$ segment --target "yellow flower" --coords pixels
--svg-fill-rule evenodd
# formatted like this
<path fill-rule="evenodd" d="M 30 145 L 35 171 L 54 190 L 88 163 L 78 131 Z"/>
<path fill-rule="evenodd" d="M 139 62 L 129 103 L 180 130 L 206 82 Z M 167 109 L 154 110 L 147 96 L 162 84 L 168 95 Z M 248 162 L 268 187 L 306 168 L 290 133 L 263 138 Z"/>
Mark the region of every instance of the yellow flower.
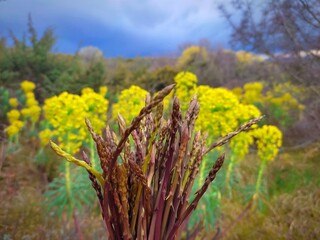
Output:
<path fill-rule="evenodd" d="M 180 72 L 175 76 L 174 80 L 176 84 L 175 91 L 175 93 L 174 93 L 177 97 L 179 99 L 182 111 L 186 111 L 189 105 L 189 103 L 191 99 L 196 92 L 196 85 L 198 80 L 197 79 L 196 75 L 190 72 Z"/>
<path fill-rule="evenodd" d="M 14 109 L 12 110 L 7 113 L 7 117 L 10 124 L 11 124 L 15 121 L 19 119 L 20 115 L 20 112 L 18 110 Z"/>
<path fill-rule="evenodd" d="M 12 108 L 16 108 L 18 105 L 18 100 L 15 98 L 10 98 L 9 100 L 9 104 Z"/>
<path fill-rule="evenodd" d="M 106 119 L 106 115 L 108 108 L 108 101 L 101 95 L 95 92 L 90 88 L 84 88 L 81 96 L 64 92 L 58 96 L 54 96 L 46 100 L 43 108 L 44 112 L 44 116 L 51 126 L 60 143 L 61 146 L 69 152 L 73 154 L 78 152 L 84 142 L 88 141 L 89 137 L 89 133 L 83 119 L 88 118 L 91 122 L 96 132 L 100 132 L 105 125 Z M 41 133 L 43 134 L 42 138 L 47 141 L 49 131 Z"/>
<path fill-rule="evenodd" d="M 46 129 L 40 132 L 39 133 L 40 142 L 42 146 L 46 146 L 47 145 L 54 134 L 50 129 Z"/>
<path fill-rule="evenodd" d="M 22 121 L 17 120 L 13 122 L 12 121 L 11 125 L 9 125 L 6 129 L 5 127 L 5 132 L 7 133 L 9 137 L 11 137 L 15 135 L 20 131 L 23 126 L 24 125 Z"/>
<path fill-rule="evenodd" d="M 33 92 L 26 92 L 25 95 L 27 99 L 35 99 L 35 96 Z"/>
<path fill-rule="evenodd" d="M 242 51 L 238 51 L 237 53 L 236 51 L 236 56 L 238 61 L 243 64 L 244 63 L 248 63 L 246 64 L 251 63 L 256 61 L 258 62 L 263 61 L 263 58 L 257 55 L 255 55 L 249 52 Z"/>
<path fill-rule="evenodd" d="M 242 88 L 241 87 L 237 87 L 233 89 L 232 88 L 232 92 L 239 98 L 241 97 L 242 93 Z"/>
<path fill-rule="evenodd" d="M 35 88 L 35 84 L 33 82 L 26 80 L 21 83 L 21 87 L 25 93 L 33 91 Z"/>
<path fill-rule="evenodd" d="M 264 125 L 263 127 L 255 129 L 252 133 L 257 140 L 256 141 L 258 152 L 258 154 L 261 160 L 270 161 L 274 160 L 274 159 L 278 153 L 280 146 L 281 148 L 282 142 L 282 133 L 277 127 L 269 125 Z"/>
<path fill-rule="evenodd" d="M 99 94 L 103 96 L 104 98 L 108 90 L 106 86 L 101 86 L 99 89 Z"/>
<path fill-rule="evenodd" d="M 11 124 L 15 126 L 19 129 L 20 131 L 24 125 L 24 123 L 22 121 L 18 120 L 15 121 Z"/>
<path fill-rule="evenodd" d="M 39 104 L 38 103 L 35 99 L 27 99 L 26 104 L 27 107 L 31 107 Z"/>
<path fill-rule="evenodd" d="M 31 116 L 31 113 L 30 108 L 23 108 L 21 111 L 22 116 L 26 118 L 27 117 Z"/>
<path fill-rule="evenodd" d="M 94 93 L 94 90 L 92 88 L 86 87 L 88 88 L 83 88 L 81 92 L 83 94 L 87 94 Z"/>
<path fill-rule="evenodd" d="M 200 112 L 196 124 L 196 128 L 205 132 L 208 132 L 210 136 L 214 137 L 218 137 L 224 135 L 233 130 L 237 128 L 239 124 L 238 116 L 240 115 L 236 113 L 236 110 L 239 105 L 239 101 L 237 97 L 230 90 L 223 88 L 212 88 L 208 86 L 200 86 L 196 88 L 198 98 L 200 105 Z"/>
<path fill-rule="evenodd" d="M 85 104 L 85 114 L 87 118 L 91 121 L 92 125 L 96 131 L 100 132 L 101 130 L 105 125 L 106 120 L 107 116 L 107 111 L 109 102 L 104 97 L 104 96 L 93 91 L 82 91 L 81 99 Z M 106 89 L 106 87 L 102 89 Z"/>
<path fill-rule="evenodd" d="M 262 94 L 263 84 L 259 82 L 251 82 L 253 83 L 248 83 L 244 85 L 244 91 L 245 89 L 243 96 L 243 102 L 248 104 L 261 103 L 264 99 L 263 95 Z"/>
<path fill-rule="evenodd" d="M 35 106 L 38 105 L 38 101 L 36 100 L 33 92 L 28 92 L 24 95 L 26 95 L 26 106 L 29 107 Z"/>
<path fill-rule="evenodd" d="M 5 127 L 5 132 L 7 133 L 9 137 L 11 137 L 15 135 L 19 132 L 19 128 L 17 126 L 13 125 L 9 125 L 6 129 Z"/>
<path fill-rule="evenodd" d="M 254 142 L 253 135 L 249 132 L 241 132 L 236 137 L 231 140 L 230 144 L 232 151 L 235 155 L 235 156 L 241 160 L 248 154 L 250 145 L 252 145 Z"/>
<path fill-rule="evenodd" d="M 147 94 L 149 94 L 147 91 L 137 86 L 133 85 L 128 89 L 122 90 L 119 96 L 119 102 L 113 105 L 112 115 L 114 119 L 117 119 L 119 113 L 121 114 L 127 123 L 130 123 L 132 120 L 140 111 L 145 105 L 145 101 Z"/>
<path fill-rule="evenodd" d="M 207 50 L 203 47 L 197 46 L 193 45 L 195 46 L 191 46 L 185 49 L 182 54 L 179 58 L 176 64 L 177 68 L 182 68 L 190 64 L 197 59 L 201 59 L 201 61 L 207 61 L 208 59 L 208 54 Z"/>
<path fill-rule="evenodd" d="M 31 121 L 35 123 L 36 122 L 38 121 L 41 113 L 41 109 L 38 105 L 34 105 L 29 108 L 30 109 L 31 117 Z"/>

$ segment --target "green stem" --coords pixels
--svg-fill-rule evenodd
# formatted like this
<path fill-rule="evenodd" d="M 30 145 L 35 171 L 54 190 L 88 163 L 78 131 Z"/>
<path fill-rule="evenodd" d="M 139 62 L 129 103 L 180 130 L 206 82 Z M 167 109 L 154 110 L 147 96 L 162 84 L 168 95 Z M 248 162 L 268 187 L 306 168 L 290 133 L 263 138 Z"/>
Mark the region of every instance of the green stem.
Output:
<path fill-rule="evenodd" d="M 17 133 L 14 137 L 14 141 L 17 146 L 19 143 L 19 133 Z"/>
<path fill-rule="evenodd" d="M 200 166 L 199 179 L 198 183 L 199 185 L 197 186 L 201 187 L 204 182 L 205 169 L 206 167 L 207 162 L 207 158 L 204 158 Z"/>
<path fill-rule="evenodd" d="M 31 121 L 31 132 L 32 134 L 35 128 L 35 122 L 33 121 Z"/>
<path fill-rule="evenodd" d="M 67 196 L 68 196 L 70 203 L 72 211 L 73 209 L 73 202 L 72 198 L 71 181 L 71 175 L 70 166 L 70 162 L 66 161 L 64 161 L 65 163 L 65 180 Z M 70 148 L 68 145 L 67 150 L 67 152 L 70 152 Z"/>
<path fill-rule="evenodd" d="M 67 191 L 69 198 L 71 194 L 71 186 L 70 171 L 70 164 L 67 160 L 65 163 L 65 171 L 66 187 Z"/>
<path fill-rule="evenodd" d="M 259 194 L 262 181 L 262 177 L 266 166 L 267 161 L 266 160 L 262 160 L 261 164 L 259 169 L 258 176 L 256 184 L 255 193 L 258 195 Z"/>
<path fill-rule="evenodd" d="M 8 148 L 10 149 L 12 145 L 14 142 L 15 137 L 13 136 L 9 136 Z"/>

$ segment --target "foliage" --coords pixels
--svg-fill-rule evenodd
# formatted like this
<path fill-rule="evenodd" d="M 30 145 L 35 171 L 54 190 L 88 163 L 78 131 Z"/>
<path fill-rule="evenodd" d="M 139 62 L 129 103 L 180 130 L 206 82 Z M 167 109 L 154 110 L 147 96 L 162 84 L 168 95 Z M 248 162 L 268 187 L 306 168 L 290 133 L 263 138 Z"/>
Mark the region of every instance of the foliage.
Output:
<path fill-rule="evenodd" d="M 237 51 L 236 54 L 235 53 L 237 59 L 240 64 L 247 64 L 252 63 L 256 61 L 260 61 L 264 60 L 260 57 L 249 52 L 243 51 Z"/>
<path fill-rule="evenodd" d="M 263 4 L 253 1 L 233 0 L 221 4 L 220 8 L 226 19 L 232 28 L 232 42 L 233 47 L 242 48 L 258 53 L 265 54 L 271 62 L 287 75 L 286 79 L 307 91 L 306 95 L 307 99 L 305 106 L 307 109 L 304 114 L 303 130 L 298 133 L 300 139 L 306 138 L 315 131 L 319 131 L 320 127 L 320 107 L 319 103 L 320 95 L 319 74 L 320 64 L 320 60 L 318 40 L 320 36 L 320 26 L 318 16 L 320 12 L 320 2 L 317 0 L 281 0 L 277 1 L 271 0 L 266 0 Z M 286 118 L 285 114 L 275 105 L 272 111 L 280 117 Z M 274 75 L 274 72 L 269 72 L 270 77 Z M 310 130 L 306 131 L 306 125 Z"/>
<path fill-rule="evenodd" d="M 185 49 L 177 61 L 176 65 L 178 69 L 183 70 L 194 70 L 192 69 L 186 69 L 184 68 L 189 67 L 196 63 L 203 64 L 205 64 L 208 59 L 208 55 L 207 50 L 203 47 L 202 47 L 194 45 Z M 195 67 L 197 66 L 192 66 Z"/>
<path fill-rule="evenodd" d="M 44 31 L 43 35 L 40 38 L 33 25 L 31 18 L 29 17 L 27 38 L 20 40 L 11 32 L 11 36 L 13 43 L 12 47 L 7 46 L 3 40 L 3 47 L 0 48 L 0 81 L 2 85 L 14 89 L 21 79 L 28 79 L 36 85 L 35 94 L 40 102 L 47 97 L 66 91 L 74 93 L 79 93 L 79 89 L 86 87 L 91 87 L 96 90 L 104 83 L 106 76 L 106 72 L 104 64 L 101 59 L 85 65 L 79 56 L 70 57 L 57 54 L 50 53 L 56 41 L 53 30 L 49 28 Z"/>
<path fill-rule="evenodd" d="M 246 74 L 246 70 L 247 72 L 249 68 L 251 71 L 252 66 L 258 66 L 259 63 L 263 62 L 263 58 L 259 56 L 249 52 L 243 51 L 238 51 L 234 53 L 237 60 L 236 69 L 238 75 L 244 77 Z M 267 65 L 266 63 L 265 65 Z"/>
<path fill-rule="evenodd" d="M 9 111 L 10 107 L 9 98 L 10 100 L 9 90 L 1 86 L 0 89 L 0 116 L 1 120 L 5 115 L 6 117 L 7 112 Z"/>
<path fill-rule="evenodd" d="M 53 181 L 48 184 L 48 190 L 43 194 L 46 199 L 46 205 L 48 212 L 52 211 L 56 215 L 61 217 L 65 211 L 69 218 L 73 215 L 75 210 L 79 211 L 83 210 L 83 206 L 88 206 L 93 205 L 92 203 L 94 195 L 94 191 L 90 191 L 90 185 L 86 180 L 86 173 L 81 169 L 61 169 L 60 174 L 64 173 L 65 174 L 70 174 L 69 177 L 57 177 L 53 179 Z M 70 167 L 66 165 L 61 167 L 70 168 Z M 72 184 L 76 182 L 78 184 Z"/>
<path fill-rule="evenodd" d="M 27 38 L 20 40 L 12 33 L 13 47 L 6 46 L 4 39 L 0 40 L 0 86 L 1 118 L 7 116 L 9 125 L 6 130 L 8 137 L 15 136 L 12 141 L 24 143 L 40 152 L 35 158 L 51 160 L 50 164 L 56 160 L 42 152 L 51 138 L 57 141 L 63 148 L 76 156 L 80 149 L 84 148 L 90 151 L 91 169 L 101 171 L 95 151 L 94 140 L 90 140 L 82 119 L 88 117 L 97 133 L 105 124 L 107 110 L 112 111 L 113 120 L 117 119 L 119 111 L 128 125 L 145 104 L 146 95 L 159 91 L 166 85 L 176 82 L 175 94 L 179 96 L 182 116 L 187 116 L 188 102 L 196 93 L 201 108 L 195 128 L 209 133 L 208 142 L 212 143 L 216 139 L 232 131 L 251 118 L 266 114 L 265 120 L 256 127 L 247 132 L 242 132 L 230 141 L 230 147 L 218 148 L 202 160 L 191 194 L 201 187 L 212 166 L 212 159 L 217 158 L 222 151 L 228 151 L 225 167 L 217 177 L 216 184 L 208 189 L 190 220 L 190 234 L 195 233 L 205 225 L 207 231 L 225 220 L 225 215 L 220 213 L 229 207 L 225 202 L 240 202 L 230 210 L 234 218 L 247 200 L 259 197 L 259 203 L 266 205 L 264 192 L 277 199 L 280 190 L 297 195 L 306 195 L 314 190 L 295 192 L 298 185 L 302 189 L 306 183 L 318 183 L 316 176 L 316 163 L 312 169 L 309 162 L 300 163 L 309 153 L 299 155 L 300 157 L 288 160 L 285 167 L 282 158 L 275 162 L 281 145 L 282 134 L 275 126 L 263 124 L 273 124 L 284 130 L 302 118 L 308 102 L 301 103 L 301 92 L 307 97 L 314 82 L 310 76 L 316 76 L 317 64 L 315 52 L 303 52 L 304 56 L 297 54 L 284 61 L 261 61 L 258 56 L 249 52 L 234 52 L 221 49 L 213 50 L 198 45 L 178 58 L 185 61 L 181 66 L 171 67 L 162 63 L 167 60 L 173 66 L 176 59 L 115 59 L 87 58 L 79 53 L 75 56 L 50 53 L 55 39 L 53 32 L 48 28 L 40 38 L 30 22 Z M 45 166 L 36 166 L 43 171 L 41 178 L 50 181 L 46 194 L 48 202 L 57 212 L 67 210 L 71 213 L 75 213 L 75 207 L 82 209 L 84 205 L 92 205 L 92 192 L 80 190 L 89 188 L 84 172 L 74 168 L 69 163 L 60 165 L 58 172 L 49 170 L 47 161 Z M 269 212 L 251 212 L 250 221 L 244 221 L 244 233 L 235 232 L 235 238 L 261 237 L 261 232 L 270 236 L 304 236 L 303 232 L 309 237 L 308 227 L 303 222 L 296 224 L 282 219 L 296 210 L 286 206 L 283 211 L 277 210 L 277 218 Z M 130 135 L 129 139 L 131 152 L 137 160 L 140 145 L 135 142 L 140 140 L 145 156 L 153 151 L 147 148 L 151 145 L 151 132 L 154 126 L 146 123 L 155 119 L 156 110 L 141 122 L 136 138 Z M 33 235 L 35 222 L 26 220 L 32 215 L 42 214 L 43 209 L 34 208 L 32 199 L 26 199 L 27 207 L 11 208 L 13 213 L 25 209 L 26 213 L 20 222 L 30 228 Z M 170 108 L 173 101 L 172 93 L 164 99 L 164 117 L 172 116 Z M 301 77 L 308 80 L 308 88 L 293 85 L 290 81 L 296 77 Z M 59 98 L 65 93 L 65 100 L 52 102 L 47 112 L 39 106 L 54 98 Z M 122 97 L 120 91 L 130 87 L 133 81 L 140 89 Z M 281 208 L 291 201 L 300 201 L 286 194 L 284 204 L 277 204 L 274 198 L 271 203 Z M 8 160 L 3 166 L 2 161 L 7 158 L 0 156 L 0 167 L 7 167 L 12 159 L 11 152 L 7 150 Z M 23 84 L 23 88 L 13 92 L 21 83 L 22 78 L 32 80 Z M 270 216 L 280 227 L 272 226 L 265 216 Z M 177 73 L 179 69 L 193 69 L 196 76 L 190 72 Z M 111 103 L 117 103 L 112 107 L 107 108 L 106 96 Z M 304 214 L 308 226 L 313 226 L 313 222 Z M 118 159 L 120 167 L 125 155 L 121 153 Z M 117 136 L 113 134 L 114 148 L 119 141 Z M 225 87 L 244 86 L 230 91 Z M 248 165 L 252 165 L 249 173 L 244 170 Z M 290 74 L 282 74 L 281 66 Z M 249 157 L 254 158 L 255 165 L 249 162 Z M 39 170 L 33 170 L 29 173 L 37 175 Z M 33 127 L 41 132 L 30 132 Z M 73 124 L 64 124 L 70 121 L 74 118 Z M 292 64 L 293 59 L 302 61 Z M 106 82 L 109 88 L 101 87 Z M 313 197 L 301 200 L 308 202 Z M 178 129 L 177 139 L 182 131 Z M 36 204 L 42 198 L 39 194 Z M 146 133 L 147 138 L 143 138 L 142 133 Z M 32 161 L 22 161 L 31 165 Z M 7 213 L 11 220 L 15 217 Z M 311 200 L 310 205 L 318 203 Z M 252 232 L 253 228 L 262 230 Z M 133 102 L 137 108 L 131 108 Z M 38 149 L 37 139 L 41 143 Z M 6 146 L 5 141 L 0 147 Z M 4 180 L 1 174 L 0 181 Z M 16 237 L 23 236 L 17 233 Z M 288 230 L 289 225 L 294 226 Z"/>
<path fill-rule="evenodd" d="M 31 134 L 34 130 L 35 125 L 38 121 L 41 113 L 41 109 L 39 106 L 38 102 L 35 98 L 33 90 L 35 89 L 35 83 L 25 80 L 20 85 L 22 90 L 24 94 L 23 103 L 16 98 L 9 98 L 9 104 L 13 109 L 7 112 L 7 118 L 10 125 L 4 129 L 9 137 L 11 143 L 12 142 L 19 143 L 19 134 L 23 127 L 30 127 L 30 132 Z"/>
<path fill-rule="evenodd" d="M 117 59 L 108 60 L 107 63 L 108 75 L 106 80 L 106 84 L 109 88 L 111 97 L 110 102 L 116 102 L 115 96 L 124 89 L 129 88 L 133 84 L 145 89 L 152 88 L 154 83 L 153 81 L 153 77 L 150 70 L 151 60 L 146 58 L 124 59 L 121 58 Z"/>
<path fill-rule="evenodd" d="M 144 75 L 140 77 L 139 86 L 140 86 L 145 89 L 152 94 L 153 94 L 158 91 L 171 84 L 174 83 L 174 78 L 178 73 L 178 71 L 174 68 L 168 65 L 157 69 L 150 72 L 145 73 Z"/>
<path fill-rule="evenodd" d="M 12 153 L 7 153 L 5 161 L 1 168 L 0 185 L 1 183 L 0 194 L 2 207 L 0 209 L 0 239 L 70 239 L 78 239 L 74 226 L 70 220 L 66 218 L 66 214 L 62 214 L 61 218 L 57 218 L 53 213 L 48 211 L 43 192 L 47 189 L 47 184 L 51 179 L 48 175 L 50 174 L 45 168 L 40 168 L 32 162 L 35 156 L 35 149 L 31 148 L 30 144 L 25 141 L 29 139 L 23 139 L 25 144 L 21 144 L 19 150 Z M 88 215 L 89 211 L 82 211 L 82 218 L 79 224 L 84 227 L 83 231 L 84 239 L 104 239 L 105 230 L 99 215 L 95 212 Z M 50 151 L 50 159 L 55 167 L 59 158 L 53 154 L 51 149 L 47 149 Z M 89 229 L 95 229 L 94 233 Z"/>
<path fill-rule="evenodd" d="M 9 101 L 12 106 L 22 108 L 21 110 L 13 109 L 7 113 L 8 121 L 11 124 L 5 129 L 11 142 L 19 143 L 19 133 L 23 126 L 31 126 L 26 133 L 31 135 L 36 127 L 42 131 L 32 136 L 37 136 L 40 140 L 40 148 L 36 157 L 38 163 L 44 166 L 46 158 L 44 148 L 48 143 L 51 138 L 56 138 L 65 149 L 75 154 L 84 146 L 89 147 L 93 154 L 93 142 L 87 141 L 89 136 L 85 125 L 82 121 L 85 117 L 91 119 L 93 126 L 97 129 L 102 129 L 105 124 L 108 107 L 108 102 L 105 98 L 107 91 L 107 87 L 100 87 L 100 93 L 96 93 L 92 88 L 83 88 L 81 96 L 64 92 L 57 96 L 46 99 L 42 109 L 35 98 L 33 91 L 36 88 L 34 83 L 26 80 L 20 84 L 25 96 L 25 101 L 24 105 L 14 98 Z M 64 208 L 68 209 L 69 214 L 73 213 L 74 208 L 81 206 L 81 203 L 88 201 L 91 193 L 77 194 L 80 186 L 84 187 L 87 182 L 83 180 L 83 173 L 70 168 L 69 163 L 65 163 L 61 168 L 59 177 L 55 178 L 49 185 L 46 195 L 51 202 L 50 207 L 54 207 L 61 214 Z M 42 110 L 44 119 L 37 125 Z M 71 185 L 72 181 L 77 181 L 79 185 Z M 95 157 L 92 153 L 93 164 L 95 167 Z M 71 123 L 72 118 L 75 122 Z"/>
<path fill-rule="evenodd" d="M 232 41 L 233 45 L 259 53 L 264 53 L 289 74 L 292 80 L 299 83 L 299 85 L 310 86 L 318 85 L 316 80 L 318 75 L 319 63 L 318 42 L 320 25 L 317 16 L 320 11 L 320 5 L 318 0 L 281 0 L 279 1 L 267 0 L 263 5 L 253 1 L 233 0 L 220 5 L 220 9 L 228 22 L 232 28 Z M 313 91 L 319 96 L 319 91 L 313 87 Z"/>
<path fill-rule="evenodd" d="M 284 239 L 288 238 L 293 239 L 315 239 L 319 238 L 320 234 L 318 226 L 318 222 L 320 218 L 319 206 L 319 187 L 312 185 L 305 186 L 290 194 L 285 193 L 280 195 L 276 198 L 270 200 L 267 204 L 268 211 L 264 212 L 253 212 L 231 231 L 226 239 L 256 239 L 254 238 L 263 239 Z M 229 214 L 234 216 L 234 211 Z"/>
<path fill-rule="evenodd" d="M 42 38 L 38 38 L 38 34 L 33 26 L 31 18 L 29 16 L 28 27 L 28 43 L 26 39 L 20 40 L 11 32 L 11 37 L 14 44 L 13 48 L 5 47 L 1 49 L 3 52 L 0 56 L 0 82 L 7 85 L 11 85 L 12 83 L 16 83 L 18 79 L 23 79 L 27 78 L 33 81 L 40 81 L 42 74 L 46 74 L 49 70 L 52 65 L 52 55 L 50 55 L 50 51 L 52 48 L 56 40 L 53 33 L 52 29 L 48 28 L 43 34 Z"/>
<path fill-rule="evenodd" d="M 269 122 L 274 124 L 279 125 L 283 128 L 287 128 L 299 119 L 304 109 L 304 105 L 299 102 L 302 97 L 303 91 L 297 89 L 297 87 L 289 83 L 290 82 L 276 84 L 267 92 L 263 91 L 264 89 L 264 84 L 260 82 L 252 82 L 244 85 L 243 88 L 236 88 L 232 90 L 239 98 L 243 102 L 247 104 L 253 104 L 266 114 L 268 114 Z"/>

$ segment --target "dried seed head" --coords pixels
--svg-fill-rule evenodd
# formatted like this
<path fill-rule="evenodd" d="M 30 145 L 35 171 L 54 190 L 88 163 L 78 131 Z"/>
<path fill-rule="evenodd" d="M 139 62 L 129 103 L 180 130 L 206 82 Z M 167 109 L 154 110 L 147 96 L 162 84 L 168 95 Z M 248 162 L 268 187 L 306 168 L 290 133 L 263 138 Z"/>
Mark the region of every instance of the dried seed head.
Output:
<path fill-rule="evenodd" d="M 96 178 L 91 172 L 87 171 L 89 175 L 89 178 L 95 191 L 99 201 L 101 208 L 102 210 L 103 208 L 103 196 L 102 192 L 101 187 L 98 183 L 98 182 Z M 83 150 L 82 152 L 82 156 L 84 161 L 91 166 L 91 164 L 90 160 L 87 155 Z M 102 212 L 102 216 L 104 219 L 103 210 Z"/>
<path fill-rule="evenodd" d="M 125 121 L 120 113 L 118 113 L 118 124 L 121 137 L 122 135 L 123 137 L 126 128 L 126 124 Z"/>

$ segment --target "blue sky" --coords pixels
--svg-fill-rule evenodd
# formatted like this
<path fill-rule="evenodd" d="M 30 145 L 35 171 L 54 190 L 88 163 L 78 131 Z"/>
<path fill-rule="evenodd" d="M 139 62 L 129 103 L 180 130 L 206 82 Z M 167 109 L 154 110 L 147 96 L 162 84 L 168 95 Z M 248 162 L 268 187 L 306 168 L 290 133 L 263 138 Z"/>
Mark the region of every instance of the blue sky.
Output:
<path fill-rule="evenodd" d="M 107 58 L 121 56 L 125 57 L 170 55 L 177 53 L 179 46 L 185 43 L 197 43 L 202 39 L 208 39 L 213 46 L 219 46 L 228 47 L 229 28 L 217 9 L 217 1 L 211 0 L 111 0 L 6 0 L 0 0 L 0 36 L 7 36 L 10 29 L 20 38 L 27 29 L 28 14 L 31 14 L 34 25 L 40 33 L 47 27 L 52 27 L 58 39 L 53 51 L 59 52 L 74 53 L 80 48 L 86 46 L 95 46 L 102 50 Z"/>

